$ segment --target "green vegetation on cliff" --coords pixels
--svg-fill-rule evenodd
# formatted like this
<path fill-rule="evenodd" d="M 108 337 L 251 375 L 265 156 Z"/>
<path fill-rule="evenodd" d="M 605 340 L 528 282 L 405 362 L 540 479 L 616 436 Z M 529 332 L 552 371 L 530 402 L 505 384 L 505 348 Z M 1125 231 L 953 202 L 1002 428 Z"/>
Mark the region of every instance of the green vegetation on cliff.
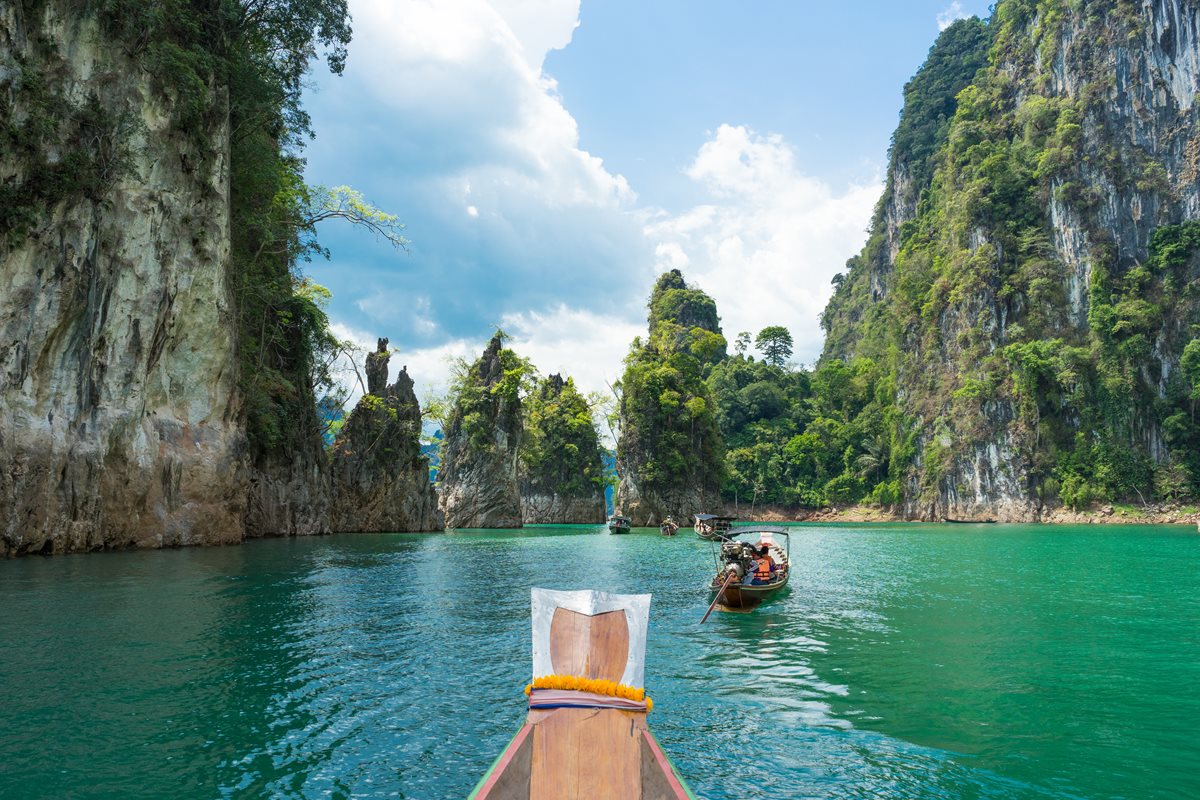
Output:
<path fill-rule="evenodd" d="M 530 362 L 502 344 L 505 334 L 497 331 L 482 356 L 473 363 L 462 361 L 456 363 L 448 397 L 443 403 L 445 438 L 442 443 L 443 457 L 452 443 L 457 447 L 465 443 L 465 452 L 492 452 L 496 447 L 497 426 L 508 433 L 520 432 L 522 399 L 533 388 L 535 369 Z"/>
<path fill-rule="evenodd" d="M 352 189 L 311 187 L 303 182 L 302 146 L 312 134 L 301 100 L 304 78 L 319 51 L 332 71 L 341 73 L 351 32 L 347 0 L 211 0 L 80 0 L 77 11 L 149 75 L 155 95 L 146 109 L 140 96 L 67 98 L 58 86 L 56 71 L 64 57 L 47 41 L 38 40 L 39 64 L 0 64 L 0 147 L 22 158 L 20 178 L 0 184 L 0 239 L 14 243 L 58 205 L 80 202 L 102 203 L 115 182 L 128 176 L 143 114 L 167 113 L 176 138 L 184 173 L 219 187 L 219 170 L 228 167 L 231 241 L 230 283 L 238 316 L 241 384 L 249 438 L 256 459 L 273 452 L 308 450 L 320 432 L 313 398 L 336 387 L 329 367 L 345 348 L 331 333 L 323 307 L 329 293 L 302 276 L 297 265 L 325 252 L 316 241 L 316 225 L 324 219 L 341 218 L 366 227 L 402 247 L 397 219 L 368 206 Z M 44 1 L 22 0 L 19 11 L 33 21 L 58 12 Z M 228 165 L 221 164 L 228 142 Z"/>
<path fill-rule="evenodd" d="M 577 390 L 571 377 L 565 381 L 558 375 L 552 375 L 540 382 L 523 402 L 525 420 L 520 455 L 523 491 L 574 497 L 598 497 L 603 490 L 605 482 L 603 471 L 603 453 L 588 401 Z"/>
<path fill-rule="evenodd" d="M 826 335 L 826 353 L 842 357 L 855 347 L 857 326 L 871 323 L 880 310 L 874 304 L 879 298 L 881 280 L 872 277 L 886 275 L 890 268 L 889 222 L 904 223 L 931 183 L 938 156 L 949 137 L 950 122 L 956 112 L 959 93 L 968 86 L 985 63 L 991 39 L 989 26 L 976 18 L 955 21 L 941 33 L 930 50 L 927 60 L 904 88 L 904 103 L 899 123 L 892 140 L 885 189 L 873 215 L 868 240 L 861 253 L 847 261 L 847 273 L 834 276 L 835 293 L 821 316 Z"/>
<path fill-rule="evenodd" d="M 649 302 L 649 334 L 646 340 L 635 339 L 625 362 L 625 369 L 620 384 L 621 435 L 618 447 L 618 469 L 623 481 L 631 480 L 642 497 L 661 497 L 682 489 L 715 495 L 722 479 L 723 445 L 717 423 L 715 402 L 704 379 L 725 356 L 726 341 L 721 331 L 714 301 L 702 291 L 688 287 L 677 269 L 659 276 Z"/>
<path fill-rule="evenodd" d="M 881 253 L 888 232 L 879 214 L 863 254 L 851 260 L 822 319 L 829 335 L 822 370 L 841 360 L 852 373 L 869 363 L 887 391 L 875 393 L 883 414 L 894 421 L 874 433 L 891 439 L 892 455 L 885 481 L 903 489 L 906 501 L 923 506 L 963 493 L 962 478 L 983 458 L 1031 502 L 1063 502 L 1076 508 L 1092 501 L 1182 496 L 1195 491 L 1198 462 L 1193 409 L 1200 345 L 1193 337 L 1200 328 L 1200 276 L 1196 267 L 1197 223 L 1171 224 L 1161 218 L 1145 249 L 1135 221 L 1105 218 L 1105 192 L 1135 192 L 1142 204 L 1170 203 L 1166 171 L 1127 139 L 1114 109 L 1113 76 L 1101 54 L 1134 41 L 1145 21 L 1130 2 L 1070 4 L 1052 0 L 1006 0 L 995 7 L 988 62 L 958 94 L 955 112 L 931 157 L 897 131 L 892 162 L 907 151 L 933 167 L 912 219 L 900 219 L 894 263 Z M 1075 255 L 1088 270 L 1063 262 L 1062 230 L 1069 225 L 1088 245 Z M 1063 91 L 1048 72 L 1057 59 L 1086 82 Z M 864 444 L 846 452 L 847 462 L 872 457 Z M 906 119 L 915 101 L 916 77 L 906 92 Z M 944 34 L 918 78 L 934 65 Z M 920 447 L 895 449 L 915 433 Z M 1062 50 L 1067 27 L 1073 41 L 1086 43 Z"/>

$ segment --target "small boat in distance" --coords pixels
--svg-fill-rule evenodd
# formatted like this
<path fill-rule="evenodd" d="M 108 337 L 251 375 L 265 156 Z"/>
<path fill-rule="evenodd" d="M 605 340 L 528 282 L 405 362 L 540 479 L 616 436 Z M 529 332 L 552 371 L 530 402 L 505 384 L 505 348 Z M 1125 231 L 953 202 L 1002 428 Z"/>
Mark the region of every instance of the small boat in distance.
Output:
<path fill-rule="evenodd" d="M 632 527 L 631 520 L 625 516 L 613 515 L 607 522 L 610 534 L 626 534 L 630 533 Z"/>
<path fill-rule="evenodd" d="M 730 530 L 736 517 L 732 517 L 707 514 L 695 514 L 694 530 L 700 538 L 710 541 L 721 538 Z"/>
<path fill-rule="evenodd" d="M 696 800 L 648 729 L 647 715 L 654 705 L 643 689 L 650 595 L 615 595 L 592 590 L 560 591 L 532 588 L 533 647 L 533 682 L 526 687 L 529 711 L 523 725 L 467 798 L 472 800 Z"/>
<path fill-rule="evenodd" d="M 660 525 L 660 533 L 664 536 L 674 536 L 680 527 L 679 524 L 674 521 L 672 517 L 668 516 Z"/>
<path fill-rule="evenodd" d="M 790 575 L 790 534 L 782 526 L 765 526 L 758 525 L 735 528 L 726 535 L 714 557 L 717 572 L 710 583 L 709 591 L 715 593 L 714 605 L 718 603 L 730 608 L 751 608 L 787 585 Z M 774 538 L 778 535 L 784 536 L 788 544 L 786 549 L 780 546 Z"/>
<path fill-rule="evenodd" d="M 993 518 L 973 520 L 967 519 L 962 519 L 947 517 L 943 517 L 942 520 L 944 523 L 959 524 L 994 524 L 998 521 Z"/>

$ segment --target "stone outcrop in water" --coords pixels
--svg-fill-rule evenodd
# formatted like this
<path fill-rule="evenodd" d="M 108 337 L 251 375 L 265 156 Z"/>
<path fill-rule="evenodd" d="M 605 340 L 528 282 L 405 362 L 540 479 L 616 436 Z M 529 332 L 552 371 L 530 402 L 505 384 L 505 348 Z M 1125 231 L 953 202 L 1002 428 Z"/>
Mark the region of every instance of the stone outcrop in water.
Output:
<path fill-rule="evenodd" d="M 525 421 L 519 469 L 523 521 L 528 524 L 582 524 L 603 522 L 606 517 L 604 494 L 603 455 L 587 401 L 576 389 L 572 380 L 553 374 L 541 382 L 535 391 L 524 400 Z"/>
<path fill-rule="evenodd" d="M 481 357 L 469 368 L 458 393 L 443 440 L 438 489 L 447 528 L 480 528 L 521 527 L 521 496 L 518 483 L 517 466 L 523 428 L 519 393 L 522 374 L 518 358 L 512 351 L 502 347 L 501 336 L 498 332 L 491 340 Z"/>
<path fill-rule="evenodd" d="M 420 437 L 422 419 L 418 401 L 405 366 L 391 385 L 386 384 L 388 362 L 387 339 L 379 339 L 377 351 L 366 356 L 369 394 L 362 397 L 344 424 L 334 444 L 331 469 L 334 499 L 330 527 L 337 532 L 408 532 L 440 530 L 444 528 L 443 514 L 438 507 L 437 494 L 429 478 L 429 461 L 421 454 Z"/>
<path fill-rule="evenodd" d="M 620 477 L 617 499 L 618 511 L 630 517 L 636 525 L 654 525 L 669 515 L 680 519 L 718 507 L 724 446 L 716 420 L 716 405 L 703 377 L 712 366 L 725 356 L 726 342 L 722 335 L 714 301 L 702 291 L 688 287 L 678 269 L 659 276 L 649 302 L 649 334 L 646 341 L 634 340 L 621 383 L 621 434 L 617 455 L 617 470 Z"/>
<path fill-rule="evenodd" d="M 147 74 L 119 43 L 106 40 L 97 21 L 63 2 L 0 5 L 0 106 L 8 136 L 23 137 L 24 146 L 0 146 L 0 555 L 235 542 L 241 540 L 246 478 L 235 360 L 235 319 L 225 266 L 229 256 L 229 132 L 227 112 L 201 132 L 211 148 L 203 153 L 172 129 L 171 108 L 160 101 Z M 31 124 L 54 125 L 51 146 Z"/>
<path fill-rule="evenodd" d="M 886 192 L 864 253 L 852 261 L 822 319 L 829 334 L 824 359 L 869 359 L 887 372 L 904 427 L 892 442 L 912 455 L 898 478 L 904 511 L 913 517 L 1036 519 L 1060 503 L 1082 507 L 1093 499 L 1144 500 L 1195 491 L 1200 437 L 1188 407 L 1198 378 L 1185 352 L 1200 321 L 1200 226 L 1200 6 L 1175 0 L 1073 4 L 1006 0 L 998 4 L 982 38 L 978 21 L 957 22 L 931 51 L 932 73 L 914 78 L 904 117 L 944 106 L 952 111 L 942 126 L 930 119 L 938 144 L 932 155 L 913 157 L 898 128 Z M 979 43 L 989 48 L 989 61 L 963 86 L 962 66 L 976 64 Z M 947 47 L 959 47 L 959 58 L 944 58 Z"/>

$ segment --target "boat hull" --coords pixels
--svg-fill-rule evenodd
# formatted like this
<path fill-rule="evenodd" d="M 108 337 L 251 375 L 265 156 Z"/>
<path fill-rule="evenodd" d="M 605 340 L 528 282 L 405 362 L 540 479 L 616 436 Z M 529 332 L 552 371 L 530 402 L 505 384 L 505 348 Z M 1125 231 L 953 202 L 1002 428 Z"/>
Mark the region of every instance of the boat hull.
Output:
<path fill-rule="evenodd" d="M 573 708 L 532 709 L 526 721 L 469 796 L 471 800 L 697 800 L 661 748 L 646 724 L 646 712 Z M 579 747 L 581 741 L 593 742 L 592 747 Z"/>
<path fill-rule="evenodd" d="M 609 529 L 610 534 L 628 534 L 632 531 L 630 527 L 618 527 L 610 526 Z"/>
<path fill-rule="evenodd" d="M 726 588 L 719 604 L 732 608 L 750 608 L 757 605 L 786 586 L 790 577 L 790 573 L 786 573 L 781 579 L 768 584 L 735 584 Z M 714 580 L 709 590 L 715 595 L 720 590 L 725 576 L 720 576 L 721 580 Z"/>

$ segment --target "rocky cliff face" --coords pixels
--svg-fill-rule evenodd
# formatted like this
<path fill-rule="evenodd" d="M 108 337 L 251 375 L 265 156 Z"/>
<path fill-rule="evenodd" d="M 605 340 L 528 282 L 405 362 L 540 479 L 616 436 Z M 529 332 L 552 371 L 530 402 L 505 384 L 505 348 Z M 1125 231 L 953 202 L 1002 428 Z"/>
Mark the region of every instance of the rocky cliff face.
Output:
<path fill-rule="evenodd" d="M 618 511 L 630 517 L 636 525 L 654 525 L 669 515 L 680 519 L 718 507 L 724 448 L 716 420 L 716 404 L 703 378 L 725 355 L 726 346 L 713 300 L 702 291 L 688 287 L 678 270 L 671 270 L 658 278 L 649 302 L 649 334 L 646 341 L 634 340 L 621 383 L 621 438 L 618 444 L 617 469 L 620 479 L 617 496 Z"/>
<path fill-rule="evenodd" d="M 469 369 L 445 433 L 438 486 L 446 526 L 450 528 L 481 528 L 520 527 L 522 523 L 521 500 L 517 469 L 523 427 L 519 394 L 519 375 L 508 373 L 515 355 L 503 347 L 498 333 L 490 342 L 480 359 Z"/>
<path fill-rule="evenodd" d="M 961 94 L 917 205 L 887 195 L 866 251 L 853 261 L 823 319 L 830 333 L 825 358 L 868 358 L 888 366 L 916 448 L 902 475 L 905 509 L 909 515 L 1035 519 L 1057 504 L 1083 505 L 1091 500 L 1169 497 L 1198 478 L 1193 425 L 1183 412 L 1195 384 L 1183 355 L 1200 321 L 1196 221 L 1200 214 L 1200 5 L 1169 0 L 1075 4 L 1004 0 L 989 23 L 990 59 Z M 894 158 L 889 184 L 893 191 L 909 178 Z"/>
<path fill-rule="evenodd" d="M 170 111 L 120 45 L 106 41 L 95 22 L 60 1 L 40 4 L 5 4 L 0 9 L 0 118 L 8 127 L 0 144 L 0 184 L 4 189 L 0 251 L 0 555 L 240 541 L 246 490 L 234 362 L 234 321 L 225 271 L 230 241 L 227 214 L 229 130 L 224 121 L 203 132 L 212 150 L 201 154 L 171 126 Z"/>
<path fill-rule="evenodd" d="M 367 372 L 370 392 L 361 399 L 345 423 L 335 443 L 332 458 L 333 503 L 330 527 L 336 532 L 409 532 L 443 530 L 445 521 L 429 476 L 429 462 L 420 452 L 421 413 L 411 380 L 404 367 L 391 385 L 386 384 L 388 356 L 386 339 L 380 339 L 377 351 L 367 357 Z"/>
<path fill-rule="evenodd" d="M 583 524 L 604 522 L 606 518 L 602 453 L 587 401 L 575 388 L 573 381 L 554 374 L 545 379 L 524 402 L 525 422 L 519 465 L 522 517 L 526 524 Z"/>

